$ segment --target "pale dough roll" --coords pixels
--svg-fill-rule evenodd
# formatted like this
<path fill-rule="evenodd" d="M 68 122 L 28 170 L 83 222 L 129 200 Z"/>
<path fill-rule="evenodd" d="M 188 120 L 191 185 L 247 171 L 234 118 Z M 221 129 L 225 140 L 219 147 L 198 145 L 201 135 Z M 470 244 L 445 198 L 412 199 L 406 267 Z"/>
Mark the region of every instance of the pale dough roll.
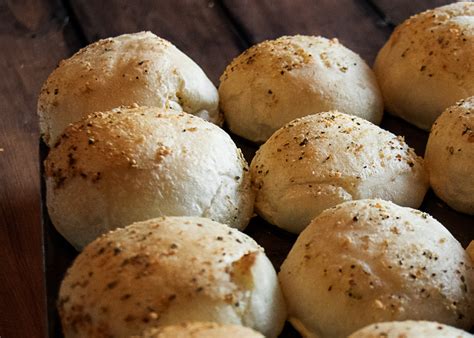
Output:
<path fill-rule="evenodd" d="M 472 334 L 456 328 L 435 322 L 419 321 L 403 321 L 399 322 L 389 322 L 373 324 L 366 327 L 350 335 L 349 338 L 424 338 L 422 337 L 431 338 L 473 338 Z"/>
<path fill-rule="evenodd" d="M 51 147 L 66 127 L 93 112 L 110 110 L 119 106 L 135 104 L 163 108 L 170 108 L 199 116 L 212 122 L 220 124 L 221 120 L 218 110 L 218 91 L 199 66 L 172 44 L 150 32 L 141 32 L 133 34 L 126 34 L 111 38 L 100 40 L 82 49 L 70 58 L 62 61 L 45 82 L 38 99 L 38 112 L 40 120 L 40 131 L 46 143 Z"/>
<path fill-rule="evenodd" d="M 295 118 L 330 110 L 337 110 L 358 116 L 378 124 L 382 118 L 383 104 L 380 91 L 373 72 L 359 56 L 339 43 L 337 39 L 330 40 L 322 37 L 295 35 L 297 36 L 284 36 L 275 40 L 264 41 L 248 49 L 232 61 L 221 77 L 219 86 L 220 106 L 230 130 L 234 133 L 255 142 L 264 142 L 278 129 Z"/>
<path fill-rule="evenodd" d="M 306 337 L 324 337 L 329 338 L 344 337 L 369 324 L 387 321 L 420 320 L 434 321 L 469 330 L 474 323 L 474 266 L 464 249 L 445 227 L 429 215 L 418 210 L 398 206 L 390 202 L 381 200 L 359 200 L 344 203 L 323 212 L 301 233 L 281 268 L 279 279 L 287 302 L 290 322 Z"/>
<path fill-rule="evenodd" d="M 286 318 L 286 309 L 275 270 L 263 250 L 253 239 L 237 230 L 204 218 L 192 217 L 164 217 L 137 223 L 108 233 L 100 237 L 85 248 L 68 271 L 61 285 L 58 303 L 59 312 L 65 337 L 115 337 L 120 338 L 140 334 L 147 329 L 179 324 L 188 321 L 203 321 L 247 326 L 270 338 L 276 337 L 280 333 Z"/>
<path fill-rule="evenodd" d="M 294 233 L 298 233 L 308 225 L 310 221 L 324 210 L 345 201 L 367 198 L 380 198 L 392 201 L 400 205 L 417 208 L 421 204 L 428 187 L 428 178 L 424 168 L 423 161 L 401 138 L 363 119 L 338 112 L 325 112 L 296 119 L 277 131 L 258 151 L 251 164 L 252 183 L 257 193 L 255 206 L 257 213 L 269 222 Z"/>
<path fill-rule="evenodd" d="M 457 104 L 446 109 L 439 117 L 434 124 L 427 143 L 425 156 L 426 164 L 429 174 L 431 186 L 437 195 L 455 210 L 469 214 L 474 215 L 474 97 L 470 97 L 465 100 L 461 100 Z"/>

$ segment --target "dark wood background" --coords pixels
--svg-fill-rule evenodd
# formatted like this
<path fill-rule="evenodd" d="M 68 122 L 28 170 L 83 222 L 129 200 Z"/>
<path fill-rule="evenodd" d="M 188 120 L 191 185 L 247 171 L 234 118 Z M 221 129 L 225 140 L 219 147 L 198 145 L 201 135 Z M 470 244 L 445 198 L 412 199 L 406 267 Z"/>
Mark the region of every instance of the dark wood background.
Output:
<path fill-rule="evenodd" d="M 0 0 L 0 245 L 0 337 L 41 337 L 47 335 L 47 311 L 43 235 L 41 219 L 39 140 L 36 112 L 36 98 L 42 83 L 60 60 L 69 56 L 85 45 L 98 39 L 123 33 L 149 30 L 171 41 L 197 62 L 217 86 L 219 76 L 232 58 L 254 43 L 287 34 L 307 34 L 337 37 L 345 45 L 360 54 L 371 65 L 376 54 L 396 25 L 414 13 L 447 3 L 451 1 L 401 0 L 287 0 L 281 1 L 259 0 L 226 0 L 218 1 L 196 0 L 94 1 L 54 0 Z M 450 228 L 464 246 L 474 237 L 473 219 L 453 212 L 430 193 L 422 207 Z M 253 224 L 248 230 L 266 249 L 277 266 L 288 247 L 285 235 L 271 229 L 257 230 Z M 408 143 L 415 146 L 419 154 L 423 153 L 427 134 L 389 117 L 384 119 L 384 126 L 396 133 L 406 135 Z M 53 270 L 58 257 L 46 256 L 46 267 Z M 46 231 L 46 246 L 56 242 L 55 235 Z M 244 142 L 248 155 L 252 152 L 253 147 Z M 55 304 L 50 296 L 49 305 Z"/>

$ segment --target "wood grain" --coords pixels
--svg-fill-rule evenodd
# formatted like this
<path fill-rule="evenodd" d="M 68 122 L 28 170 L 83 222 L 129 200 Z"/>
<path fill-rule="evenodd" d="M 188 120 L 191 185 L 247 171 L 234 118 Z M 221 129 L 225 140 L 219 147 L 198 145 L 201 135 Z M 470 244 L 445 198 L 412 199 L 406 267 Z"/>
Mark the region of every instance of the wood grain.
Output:
<path fill-rule="evenodd" d="M 449 1 L 327 0 L 314 1 L 304 0 L 273 1 L 269 0 L 165 0 L 161 1 L 145 0 L 138 4 L 124 0 L 86 1 L 35 0 L 0 2 L 0 45 L 2 56 L 0 60 L 0 100 L 2 104 L 0 130 L 0 275 L 0 337 L 40 337 L 46 335 L 46 320 L 49 320 L 49 337 L 62 337 L 55 307 L 57 291 L 63 275 L 76 253 L 54 229 L 43 205 L 44 235 L 41 231 L 41 220 L 37 121 L 36 116 L 36 97 L 42 83 L 59 60 L 70 55 L 86 43 L 105 37 L 142 30 L 150 30 L 171 41 L 200 64 L 215 84 L 228 62 L 251 44 L 286 34 L 312 34 L 339 38 L 343 44 L 357 52 L 370 63 L 389 35 L 393 26 L 416 12 L 443 4 Z M 246 231 L 262 245 L 277 269 L 291 247 L 296 237 L 264 222 L 259 218 L 254 218 Z M 429 191 L 422 208 L 446 225 L 465 247 L 474 236 L 473 218 L 453 211 Z M 418 154 L 423 154 L 427 137 L 426 133 L 391 116 L 385 116 L 383 127 L 406 137 L 407 142 L 416 148 Z M 235 136 L 236 141 L 250 162 L 257 147 L 251 143 Z M 43 273 L 43 248 L 47 281 L 47 319 Z M 288 325 L 283 334 L 287 337 L 299 337 Z M 44 145 L 40 154 L 44 158 L 46 151 Z"/>
<path fill-rule="evenodd" d="M 361 55 L 371 65 L 376 54 L 391 33 L 391 28 L 387 27 L 370 5 L 366 1 L 343 0 L 334 1 L 330 0 L 313 1 L 309 0 L 278 1 L 266 0 L 258 1 L 248 0 L 223 0 L 223 3 L 252 44 L 268 39 L 273 39 L 283 35 L 305 34 L 310 35 L 319 35 L 329 38 L 337 38 L 347 47 Z"/>
<path fill-rule="evenodd" d="M 29 1 L 0 3 L 0 48 L 2 55 L 0 59 L 0 101 L 2 105 L 0 129 L 0 303 L 0 337 L 40 337 L 46 335 L 45 300 L 43 269 L 43 255 L 39 184 L 38 134 L 36 112 L 36 97 L 42 83 L 60 59 L 70 54 L 72 48 L 77 48 L 73 36 L 69 35 L 66 16 L 60 5 L 53 1 Z"/>
<path fill-rule="evenodd" d="M 246 42 L 242 40 L 217 3 L 211 1 L 197 0 L 186 0 L 160 1 L 148 0 L 140 2 L 139 6 L 126 0 L 115 0 L 94 1 L 81 0 L 72 2 L 72 8 L 84 31 L 86 37 L 90 42 L 102 38 L 127 33 L 148 30 L 170 41 L 200 65 L 212 81 L 217 85 L 218 79 L 227 64 L 247 46 Z"/>
<path fill-rule="evenodd" d="M 391 0 L 371 0 L 370 2 L 379 9 L 385 18 L 386 21 L 394 25 L 398 25 L 411 16 L 426 10 L 441 6 L 455 2 L 451 0 L 432 0 L 428 1 L 400 0 L 395 1 Z"/>

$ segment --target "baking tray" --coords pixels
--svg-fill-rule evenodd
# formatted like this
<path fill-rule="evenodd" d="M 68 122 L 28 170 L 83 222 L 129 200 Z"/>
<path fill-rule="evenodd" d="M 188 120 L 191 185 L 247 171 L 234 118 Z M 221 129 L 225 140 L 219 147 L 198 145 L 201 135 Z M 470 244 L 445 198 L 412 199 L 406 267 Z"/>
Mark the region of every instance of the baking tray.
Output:
<path fill-rule="evenodd" d="M 56 231 L 49 217 L 46 206 L 46 192 L 43 163 L 48 153 L 48 147 L 40 140 L 40 158 L 42 213 L 42 221 L 44 241 L 44 267 L 47 303 L 47 328 L 49 336 L 56 338 L 63 337 L 59 318 L 56 306 L 56 302 L 60 284 L 66 270 L 72 263 L 77 254 L 76 250 Z M 254 217 L 244 232 L 256 240 L 265 250 L 267 255 L 277 271 L 298 236 L 289 233 L 269 224 L 259 217 Z M 444 225 L 461 243 L 465 248 L 474 237 L 474 217 L 456 212 L 439 199 L 430 188 L 419 210 L 429 213 Z M 385 114 L 381 127 L 388 130 L 397 135 L 404 136 L 407 143 L 416 150 L 417 155 L 423 155 L 428 137 L 428 133 L 416 128 L 398 118 Z M 234 135 L 230 135 L 241 149 L 249 164 L 259 146 Z M 280 337 L 301 337 L 298 333 L 287 323 Z"/>

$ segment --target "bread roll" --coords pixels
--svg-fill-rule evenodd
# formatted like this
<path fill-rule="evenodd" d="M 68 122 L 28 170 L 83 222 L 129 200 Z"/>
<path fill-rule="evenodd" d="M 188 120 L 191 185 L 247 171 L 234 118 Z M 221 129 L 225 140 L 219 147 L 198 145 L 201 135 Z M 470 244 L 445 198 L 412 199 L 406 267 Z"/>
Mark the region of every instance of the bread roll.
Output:
<path fill-rule="evenodd" d="M 244 229 L 253 213 L 254 194 L 251 188 L 247 164 L 240 151 L 231 139 L 222 129 L 195 116 L 157 108 L 119 108 L 109 112 L 95 113 L 67 128 L 49 154 L 45 163 L 48 211 L 53 223 L 58 230 L 71 244 L 80 249 L 101 234 L 115 228 L 125 226 L 133 222 L 160 216 L 198 216 L 207 217 L 239 229 Z"/>
<path fill-rule="evenodd" d="M 43 86 L 38 101 L 38 112 L 40 120 L 40 129 L 45 142 L 51 147 L 68 124 L 79 120 L 90 113 L 109 110 L 122 105 L 130 105 L 134 104 L 164 108 L 171 108 L 193 114 L 215 123 L 221 123 L 221 118 L 218 112 L 218 95 L 217 90 L 198 65 L 169 42 L 148 31 L 132 34 L 126 34 L 111 38 L 100 40 L 82 49 L 70 58 L 61 62 L 58 68 L 52 72 Z"/>
<path fill-rule="evenodd" d="M 344 203 L 323 212 L 301 233 L 282 266 L 279 278 L 287 303 L 290 321 L 298 331 L 309 337 L 344 337 L 369 324 L 387 321 L 418 320 L 436 321 L 468 330 L 474 323 L 474 266 L 467 254 L 456 239 L 435 219 L 423 212 L 381 200 L 359 200 Z"/>
<path fill-rule="evenodd" d="M 470 98 L 460 101 L 455 105 L 446 109 L 436 121 L 433 126 L 428 141 L 425 154 L 426 164 L 429 174 L 431 186 L 436 194 L 450 206 L 457 211 L 469 214 L 474 215 L 474 96 Z"/>
<path fill-rule="evenodd" d="M 256 330 L 268 337 L 276 337 L 282 329 L 286 316 L 286 310 L 274 268 L 259 245 L 248 236 L 234 229 L 207 219 L 195 217 L 166 217 L 140 222 L 108 233 L 100 237 L 85 248 L 68 271 L 60 287 L 58 306 L 65 337 L 125 337 L 140 334 L 148 328 L 173 325 L 188 321 L 206 321 L 247 326 Z"/>
<path fill-rule="evenodd" d="M 134 338 L 264 338 L 264 336 L 257 332 L 249 328 L 236 325 L 227 325 L 208 322 L 191 322 L 182 324 L 150 329 L 146 331 L 141 336 L 134 336 Z"/>
<path fill-rule="evenodd" d="M 379 52 L 374 67 L 377 78 L 382 91 L 386 110 L 425 130 L 429 130 L 435 120 L 446 108 L 461 99 L 474 94 L 474 62 L 472 56 L 474 52 L 474 2 L 459 2 L 423 12 L 410 18 L 396 28 L 388 41 Z"/>
<path fill-rule="evenodd" d="M 471 260 L 474 264 L 474 240 L 471 240 L 471 241 L 468 246 L 466 250 L 466 251 L 471 259 Z"/>
<path fill-rule="evenodd" d="M 252 183 L 257 192 L 256 203 L 256 212 L 269 222 L 293 233 L 298 233 L 306 227 L 312 219 L 326 209 L 348 200 L 368 198 L 380 198 L 393 201 L 399 205 L 419 207 L 428 188 L 428 179 L 424 169 L 422 159 L 400 138 L 360 118 L 337 112 L 325 112 L 294 120 L 279 130 L 260 148 L 251 164 Z"/>
<path fill-rule="evenodd" d="M 380 92 L 373 72 L 359 56 L 339 43 L 337 39 L 328 40 L 322 37 L 295 35 L 297 36 L 284 36 L 275 40 L 265 41 L 252 47 L 233 60 L 221 77 L 219 86 L 220 106 L 230 130 L 234 133 L 255 142 L 262 142 L 269 138 L 276 130 L 295 118 L 330 110 L 338 110 L 361 117 L 378 124 L 383 115 L 383 104 Z"/>
<path fill-rule="evenodd" d="M 424 337 L 437 338 L 472 338 L 473 335 L 453 327 L 434 322 L 420 321 L 404 321 L 400 322 L 389 322 L 373 324 L 366 327 L 350 335 L 349 338 L 420 338 Z"/>

